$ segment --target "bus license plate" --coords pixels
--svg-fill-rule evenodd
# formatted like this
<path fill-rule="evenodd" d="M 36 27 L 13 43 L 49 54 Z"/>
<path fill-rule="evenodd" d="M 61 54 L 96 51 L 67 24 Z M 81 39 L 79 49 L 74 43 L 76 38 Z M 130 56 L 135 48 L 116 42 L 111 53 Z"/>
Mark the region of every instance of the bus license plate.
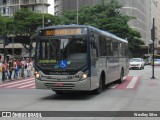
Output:
<path fill-rule="evenodd" d="M 62 83 L 55 83 L 54 86 L 60 87 L 65 85 Z"/>

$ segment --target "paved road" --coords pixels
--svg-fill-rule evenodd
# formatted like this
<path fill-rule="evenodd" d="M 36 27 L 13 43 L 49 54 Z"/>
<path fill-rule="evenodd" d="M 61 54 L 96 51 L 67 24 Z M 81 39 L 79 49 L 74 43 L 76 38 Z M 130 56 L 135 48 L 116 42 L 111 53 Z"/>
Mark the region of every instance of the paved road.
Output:
<path fill-rule="evenodd" d="M 35 78 L 33 77 L 28 77 L 30 78 L 26 78 L 18 80 L 8 80 L 5 82 L 0 84 L 0 89 L 34 89 L 35 87 Z M 140 83 L 141 77 L 142 76 L 129 76 L 125 77 L 125 78 L 122 84 L 120 84 L 114 83 L 107 86 L 108 88 L 115 89 L 128 89 L 132 90 L 133 89 L 137 89 Z"/>
<path fill-rule="evenodd" d="M 116 85 L 114 84 L 106 88 L 102 93 L 98 95 L 94 95 L 89 93 L 77 93 L 67 94 L 63 96 L 59 96 L 50 90 L 39 90 L 31 88 L 22 89 L 17 87 L 22 87 L 24 84 L 18 86 L 14 86 L 10 87 L 7 85 L 0 88 L 0 110 L 11 111 L 48 111 L 160 111 L 160 95 L 159 97 L 160 89 L 160 67 L 155 67 L 155 75 L 156 79 L 150 79 L 152 76 L 152 70 L 151 66 L 145 66 L 145 70 L 130 70 L 129 76 L 125 80 L 122 85 Z M 108 120 L 132 120 L 136 120 L 136 118 L 126 118 L 110 117 L 106 119 Z M 73 120 L 77 119 L 81 120 L 83 118 L 68 118 L 53 118 L 60 120 L 69 119 Z M 99 118 L 91 117 L 85 119 L 91 119 L 93 120 L 102 119 L 106 120 L 105 118 Z M 85 112 L 85 114 L 91 114 L 93 113 Z M 137 120 L 141 119 L 141 118 L 137 118 Z"/>

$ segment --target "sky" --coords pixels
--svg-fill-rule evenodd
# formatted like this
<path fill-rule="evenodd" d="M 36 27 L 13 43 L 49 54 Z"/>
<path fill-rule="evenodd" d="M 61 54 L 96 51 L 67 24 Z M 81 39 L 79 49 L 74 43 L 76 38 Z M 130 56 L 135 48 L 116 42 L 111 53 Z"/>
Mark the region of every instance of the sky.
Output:
<path fill-rule="evenodd" d="M 48 2 L 50 5 L 48 8 L 48 12 L 49 14 L 53 14 L 54 16 L 54 0 L 48 0 Z"/>

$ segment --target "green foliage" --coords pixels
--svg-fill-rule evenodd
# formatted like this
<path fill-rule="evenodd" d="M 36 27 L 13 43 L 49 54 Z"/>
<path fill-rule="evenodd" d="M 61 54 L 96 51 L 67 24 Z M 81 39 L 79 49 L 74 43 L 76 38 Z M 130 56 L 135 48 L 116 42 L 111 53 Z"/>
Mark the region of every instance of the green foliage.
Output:
<path fill-rule="evenodd" d="M 36 31 L 38 27 L 42 27 L 42 23 L 43 15 L 42 13 L 35 13 L 26 9 L 21 9 L 21 10 L 17 12 L 14 15 L 14 19 L 13 17 L 14 21 L 13 20 L 14 24 L 19 25 L 14 28 L 15 34 L 26 35 L 31 35 L 35 34 Z M 48 26 L 52 24 L 53 24 L 54 20 L 55 22 L 55 17 L 52 15 L 48 14 L 44 14 L 44 26 Z M 51 23 L 48 22 L 50 21 Z"/>
<path fill-rule="evenodd" d="M 123 7 L 117 1 L 113 0 L 112 0 L 106 4 L 98 4 L 94 6 L 88 6 L 81 8 L 78 12 L 79 15 L 78 20 L 79 24 L 86 25 L 90 25 L 106 31 L 108 31 L 124 39 L 127 39 L 129 43 L 129 49 L 131 52 L 135 49 L 140 49 L 140 45 L 142 45 L 144 44 L 142 40 L 141 42 L 141 37 L 140 33 L 136 31 L 129 27 L 128 22 L 133 19 L 135 19 L 134 17 L 123 15 L 120 13 L 120 9 Z M 73 10 L 71 11 L 67 11 L 63 13 L 60 17 L 61 17 L 59 24 L 77 24 L 77 11 Z"/>
<path fill-rule="evenodd" d="M 129 27 L 129 25 L 127 24 L 130 20 L 135 19 L 134 17 L 122 15 L 119 10 L 121 9 L 122 5 L 118 5 L 120 4 L 114 0 L 109 0 L 111 1 L 106 3 L 108 4 L 98 4 L 94 6 L 87 6 L 80 9 L 79 8 L 78 15 L 78 23 L 84 25 L 90 25 L 106 31 L 108 31 L 120 37 L 128 40 L 129 44 L 129 49 L 132 53 L 135 49 L 140 49 L 140 45 L 144 44 L 141 40 L 140 41 L 141 37 L 140 33 L 136 31 Z M 0 35 L 19 35 L 26 36 L 24 35 L 30 36 L 34 35 L 38 27 L 42 27 L 42 22 L 43 16 L 44 14 L 44 26 L 56 25 L 61 24 L 59 25 L 68 24 L 77 24 L 77 11 L 73 10 L 68 11 L 64 12 L 61 16 L 54 16 L 49 14 L 35 13 L 26 9 L 21 9 L 20 11 L 16 12 L 12 18 L 5 18 L 1 16 L 0 17 Z M 23 44 L 29 44 L 29 41 L 23 40 L 24 41 L 19 41 Z M 48 20 L 52 21 L 49 24 Z"/>

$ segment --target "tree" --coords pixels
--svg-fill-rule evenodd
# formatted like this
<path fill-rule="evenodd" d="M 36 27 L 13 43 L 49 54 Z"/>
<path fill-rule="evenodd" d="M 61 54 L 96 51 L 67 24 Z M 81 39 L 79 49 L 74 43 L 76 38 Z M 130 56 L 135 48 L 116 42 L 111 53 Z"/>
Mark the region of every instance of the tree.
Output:
<path fill-rule="evenodd" d="M 128 22 L 133 19 L 137 19 L 135 17 L 123 15 L 120 12 L 120 11 L 122 7 L 118 2 L 114 0 L 109 0 L 111 1 L 106 4 L 98 4 L 94 6 L 87 6 L 82 8 L 78 11 L 79 13 L 79 24 L 88 25 L 90 25 L 106 31 L 108 31 L 124 39 L 127 39 L 129 43 L 129 49 L 131 53 L 134 52 L 135 49 L 139 49 L 141 45 L 145 44 L 142 42 L 140 33 L 129 27 Z M 71 11 L 67 11 L 63 13 L 60 17 L 62 19 L 58 22 L 61 24 L 76 24 L 76 20 L 77 12 L 73 10 Z"/>
<path fill-rule="evenodd" d="M 10 21 L 9 23 L 9 20 L 7 24 L 10 31 L 7 32 L 10 34 L 16 35 L 15 36 L 15 42 L 21 43 L 24 47 L 26 49 L 29 51 L 31 57 L 31 52 L 33 48 L 33 44 L 32 46 L 33 41 L 29 38 L 36 33 L 37 29 L 37 28 L 42 27 L 42 13 L 37 13 L 30 11 L 27 9 L 21 9 L 21 10 L 16 12 L 13 17 Z M 54 16 L 50 14 L 45 14 L 44 12 L 44 26 L 48 26 L 54 24 L 55 18 L 56 20 L 55 16 Z"/>

